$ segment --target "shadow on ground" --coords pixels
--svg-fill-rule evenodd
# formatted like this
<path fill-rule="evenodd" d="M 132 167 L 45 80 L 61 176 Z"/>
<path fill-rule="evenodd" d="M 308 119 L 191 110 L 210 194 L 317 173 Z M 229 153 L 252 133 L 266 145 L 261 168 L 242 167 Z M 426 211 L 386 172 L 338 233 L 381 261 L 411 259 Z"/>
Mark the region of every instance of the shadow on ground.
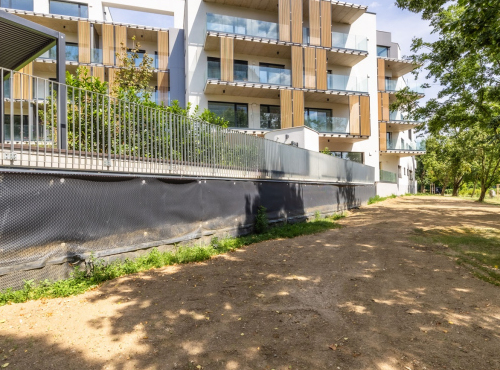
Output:
<path fill-rule="evenodd" d="M 430 228 L 440 226 L 500 227 L 500 208 L 446 199 L 403 198 L 360 209 L 343 221 L 344 228 L 306 237 L 261 243 L 202 263 L 158 269 L 109 282 L 99 289 L 78 297 L 34 302 L 0 308 L 0 319 L 7 320 L 0 327 L 0 354 L 12 369 L 324 369 L 500 369 L 498 353 L 500 338 L 500 297 L 498 288 L 474 278 L 444 255 L 414 245 L 410 240 L 414 228 Z"/>

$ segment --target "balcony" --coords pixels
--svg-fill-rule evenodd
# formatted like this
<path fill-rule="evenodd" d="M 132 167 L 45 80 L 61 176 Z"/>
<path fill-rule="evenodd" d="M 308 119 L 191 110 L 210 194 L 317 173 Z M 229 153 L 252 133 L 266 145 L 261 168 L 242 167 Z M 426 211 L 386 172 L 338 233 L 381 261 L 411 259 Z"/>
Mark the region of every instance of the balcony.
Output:
<path fill-rule="evenodd" d="M 66 44 L 66 61 L 77 62 L 78 62 L 79 51 L 78 46 L 78 45 L 71 44 Z M 45 59 L 56 60 L 57 58 L 57 50 L 55 45 L 54 47 L 49 50 L 38 57 L 40 59 Z"/>
<path fill-rule="evenodd" d="M 368 50 L 368 41 L 366 37 L 357 35 L 338 32 L 332 32 L 332 48 L 346 49 L 349 50 L 367 52 Z M 303 28 L 303 42 L 310 45 L 310 34 L 309 36 L 310 28 Z"/>
<path fill-rule="evenodd" d="M 262 38 L 273 40 L 278 40 L 279 36 L 277 23 L 268 22 L 257 20 L 208 13 L 207 16 L 207 31 L 225 33 L 246 36 Z"/>
<path fill-rule="evenodd" d="M 380 182 L 397 183 L 397 178 L 398 178 L 397 174 L 392 172 L 381 170 L 380 171 Z"/>
<path fill-rule="evenodd" d="M 330 133 L 345 134 L 349 134 L 349 121 L 347 118 L 339 117 L 315 117 L 317 118 L 305 117 L 305 125 L 311 128 L 320 133 Z"/>
<path fill-rule="evenodd" d="M 423 96 L 424 92 L 424 91 L 421 86 L 419 86 L 416 82 L 408 83 L 401 79 L 393 80 L 386 79 L 385 90 L 385 91 L 390 92 L 396 92 L 401 90 L 407 87 L 411 90 L 409 91 L 415 92 Z"/>
<path fill-rule="evenodd" d="M 397 154 L 400 156 L 411 156 L 420 154 L 424 154 L 426 150 L 425 140 L 421 140 L 416 142 L 407 142 L 401 139 L 397 140 L 387 140 L 387 148 L 386 152 L 389 152 L 393 154 Z"/>
<path fill-rule="evenodd" d="M 357 92 L 368 93 L 368 82 L 367 78 L 363 78 L 354 76 L 341 75 L 331 74 L 327 74 L 327 84 L 328 90 L 342 91 L 353 92 Z"/>

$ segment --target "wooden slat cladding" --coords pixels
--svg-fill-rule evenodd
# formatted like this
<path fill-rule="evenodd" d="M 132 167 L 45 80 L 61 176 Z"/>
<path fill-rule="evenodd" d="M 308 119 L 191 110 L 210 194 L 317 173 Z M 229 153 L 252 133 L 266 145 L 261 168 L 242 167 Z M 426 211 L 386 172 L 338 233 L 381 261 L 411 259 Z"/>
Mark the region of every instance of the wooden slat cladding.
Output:
<path fill-rule="evenodd" d="M 377 93 L 378 99 L 378 120 L 380 121 L 384 120 L 382 118 L 383 113 L 382 110 L 382 93 Z"/>
<path fill-rule="evenodd" d="M 33 95 L 33 63 L 29 63 L 18 72 L 20 73 L 14 73 L 13 78 L 13 99 L 32 99 Z"/>
<path fill-rule="evenodd" d="M 304 70 L 305 80 L 304 87 L 312 89 L 316 89 L 316 67 L 315 48 L 305 47 L 304 50 Z"/>
<path fill-rule="evenodd" d="M 359 103 L 360 101 L 359 96 L 349 96 L 349 108 L 350 134 L 353 135 L 360 135 L 360 108 Z"/>
<path fill-rule="evenodd" d="M 316 49 L 316 81 L 317 89 L 323 90 L 327 90 L 327 72 L 326 49 Z"/>
<path fill-rule="evenodd" d="M 279 0 L 279 37 L 280 41 L 284 41 L 288 42 L 291 40 L 290 36 L 291 32 L 290 13 L 290 0 Z"/>
<path fill-rule="evenodd" d="M 291 0 L 291 42 L 303 44 L 303 5 L 302 0 Z"/>
<path fill-rule="evenodd" d="M 382 59 L 378 59 L 378 90 L 380 91 L 384 91 L 386 90 L 385 81 L 385 61 Z"/>
<path fill-rule="evenodd" d="M 86 21 L 78 21 L 78 59 L 79 63 L 87 64 L 91 64 L 91 45 L 90 38 L 91 34 L 90 27 L 90 23 Z"/>
<path fill-rule="evenodd" d="M 112 94 L 116 77 L 116 72 L 118 71 L 114 68 L 107 68 L 108 78 L 108 83 L 109 93 Z"/>
<path fill-rule="evenodd" d="M 123 48 L 127 49 L 127 28 L 124 26 L 115 26 L 115 45 L 116 53 L 123 55 L 124 51 Z M 123 66 L 123 64 L 118 57 L 116 60 L 116 64 L 119 66 Z"/>
<path fill-rule="evenodd" d="M 390 117 L 389 116 L 390 111 L 389 108 L 390 103 L 389 102 L 389 93 L 380 93 L 381 97 L 381 103 L 382 101 L 381 108 L 382 106 L 381 113 L 382 113 L 381 116 L 380 120 L 385 121 L 389 121 Z"/>
<path fill-rule="evenodd" d="M 106 81 L 105 80 L 105 71 L 104 67 L 92 67 L 92 77 L 97 78 L 102 82 Z"/>
<path fill-rule="evenodd" d="M 169 81 L 169 74 L 166 72 L 158 72 L 158 94 L 159 102 L 163 102 L 166 104 L 168 104 Z"/>
<path fill-rule="evenodd" d="M 366 136 L 370 136 L 371 134 L 370 117 L 370 98 L 367 96 L 360 96 L 360 121 L 361 135 Z"/>
<path fill-rule="evenodd" d="M 309 0 L 309 14 L 310 44 L 312 45 L 321 46 L 321 39 L 320 16 L 320 0 Z"/>
<path fill-rule="evenodd" d="M 292 46 L 292 87 L 299 88 L 304 88 L 303 82 L 304 78 L 303 77 L 303 48 L 299 46 Z"/>
<path fill-rule="evenodd" d="M 280 90 L 281 118 L 281 128 L 288 128 L 292 127 L 292 90 Z"/>
<path fill-rule="evenodd" d="M 331 4 L 325 1 L 321 1 L 321 46 L 332 48 L 332 34 L 331 34 L 332 16 L 331 18 L 332 13 Z"/>
<path fill-rule="evenodd" d="M 304 126 L 304 92 L 302 91 L 297 90 L 293 90 L 293 127 Z"/>
<path fill-rule="evenodd" d="M 223 81 L 232 82 L 234 78 L 234 43 L 233 38 L 225 37 L 221 37 L 221 80 Z"/>
<path fill-rule="evenodd" d="M 168 31 L 158 31 L 158 69 L 161 70 L 166 70 L 168 69 L 169 47 L 169 35 Z"/>
<path fill-rule="evenodd" d="M 114 35 L 114 26 L 109 24 L 103 24 L 102 26 L 103 56 L 103 65 L 114 65 L 115 61 Z"/>
<path fill-rule="evenodd" d="M 380 122 L 379 125 L 379 131 L 380 151 L 386 151 L 387 149 L 387 123 L 383 122 Z"/>

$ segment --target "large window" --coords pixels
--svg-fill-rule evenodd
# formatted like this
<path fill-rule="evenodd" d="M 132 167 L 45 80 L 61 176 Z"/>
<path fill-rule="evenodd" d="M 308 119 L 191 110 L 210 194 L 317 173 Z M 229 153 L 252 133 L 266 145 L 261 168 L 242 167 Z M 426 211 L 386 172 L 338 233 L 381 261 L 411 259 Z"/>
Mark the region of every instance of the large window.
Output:
<path fill-rule="evenodd" d="M 34 0 L 0 0 L 0 7 L 7 8 L 9 8 L 21 10 L 32 11 L 34 10 L 33 1 Z"/>
<path fill-rule="evenodd" d="M 234 81 L 248 81 L 248 62 L 246 61 L 238 60 L 234 60 Z"/>
<path fill-rule="evenodd" d="M 389 57 L 389 47 L 383 46 L 377 46 L 377 56 L 382 57 Z"/>
<path fill-rule="evenodd" d="M 248 127 L 248 105 L 246 104 L 235 103 L 217 102 L 208 102 L 208 109 L 215 114 L 220 117 L 228 121 L 230 127 L 243 128 Z"/>
<path fill-rule="evenodd" d="M 14 123 L 13 127 L 14 135 L 14 141 L 20 141 L 37 140 L 36 127 L 31 127 L 31 132 L 30 134 L 29 115 L 22 115 L 22 127 L 21 124 L 21 115 L 13 115 Z M 4 114 L 4 138 L 7 142 L 11 140 L 11 114 Z M 38 139 L 40 139 L 43 137 L 41 132 L 39 132 Z"/>
<path fill-rule="evenodd" d="M 49 12 L 52 14 L 56 14 L 84 18 L 88 18 L 88 6 L 85 4 L 71 3 L 62 1 L 50 0 L 50 5 Z"/>
<path fill-rule="evenodd" d="M 305 113 L 305 125 L 319 132 L 332 132 L 331 124 L 332 110 L 328 109 L 305 108 L 304 115 Z"/>
<path fill-rule="evenodd" d="M 207 74 L 208 79 L 213 79 L 220 80 L 221 76 L 221 73 L 220 58 L 208 57 L 207 60 L 208 68 L 207 66 L 208 76 Z"/>
<path fill-rule="evenodd" d="M 272 84 L 285 85 L 289 85 L 289 74 L 283 65 L 267 63 L 259 63 L 259 82 L 263 83 Z"/>
<path fill-rule="evenodd" d="M 354 162 L 363 163 L 364 161 L 364 153 L 360 152 L 331 152 L 332 155 L 339 158 L 352 161 Z"/>
<path fill-rule="evenodd" d="M 280 120 L 280 106 L 266 105 L 260 105 L 260 127 L 264 129 L 281 129 Z"/>

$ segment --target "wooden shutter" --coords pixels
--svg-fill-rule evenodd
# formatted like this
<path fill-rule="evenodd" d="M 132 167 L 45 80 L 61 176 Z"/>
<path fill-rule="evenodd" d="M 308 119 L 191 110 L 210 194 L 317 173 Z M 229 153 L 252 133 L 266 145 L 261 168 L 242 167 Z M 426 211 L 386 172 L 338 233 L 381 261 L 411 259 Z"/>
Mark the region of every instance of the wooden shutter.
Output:
<path fill-rule="evenodd" d="M 292 87 L 299 88 L 303 88 L 303 51 L 302 47 L 298 46 L 292 46 Z"/>
<path fill-rule="evenodd" d="M 304 92 L 299 90 L 293 90 L 293 127 L 304 126 Z"/>
<path fill-rule="evenodd" d="M 383 59 L 378 59 L 378 90 L 380 91 L 384 91 L 386 90 L 385 81 L 385 60 Z"/>
<path fill-rule="evenodd" d="M 317 74 L 316 79 L 317 89 L 323 90 L 327 90 L 327 69 L 326 54 L 326 50 L 324 49 L 316 49 L 316 72 Z"/>
<path fill-rule="evenodd" d="M 291 32 L 290 23 L 290 0 L 279 0 L 279 37 L 280 41 L 284 41 L 289 42 L 290 40 L 290 30 Z"/>
<path fill-rule="evenodd" d="M 234 46 L 233 39 L 228 37 L 221 37 L 221 80 L 224 81 L 232 82 L 234 78 Z"/>
<path fill-rule="evenodd" d="M 114 45 L 114 29 L 113 25 L 107 24 L 103 24 L 102 26 L 103 56 L 103 65 L 114 65 L 115 58 Z"/>
<path fill-rule="evenodd" d="M 97 78 L 102 82 L 106 81 L 105 80 L 105 71 L 104 67 L 92 67 L 92 77 Z"/>
<path fill-rule="evenodd" d="M 281 128 L 288 128 L 292 127 L 292 90 L 280 90 L 280 100 L 281 108 L 280 106 L 281 114 Z"/>
<path fill-rule="evenodd" d="M 115 26 L 115 52 L 121 55 L 123 55 L 124 50 L 121 48 L 125 48 L 125 52 L 127 49 L 127 30 L 125 26 Z M 118 66 L 123 66 L 123 64 L 117 57 L 116 61 Z"/>
<path fill-rule="evenodd" d="M 380 138 L 379 136 L 380 146 L 380 151 L 386 151 L 387 149 L 387 123 L 383 122 L 380 122 L 379 125 L 379 132 Z"/>
<path fill-rule="evenodd" d="M 309 0 L 309 12 L 310 44 L 312 45 L 321 46 L 321 40 L 320 17 L 320 0 Z"/>
<path fill-rule="evenodd" d="M 390 117 L 389 116 L 389 104 L 390 106 L 389 99 L 389 93 L 383 93 L 381 94 L 382 98 L 382 120 L 385 121 L 389 121 Z"/>
<path fill-rule="evenodd" d="M 349 96 L 349 109 L 350 113 L 349 117 L 350 123 L 350 134 L 353 135 L 360 135 L 360 113 L 359 100 L 359 96 Z"/>
<path fill-rule="evenodd" d="M 29 63 L 18 72 L 15 72 L 13 76 L 13 99 L 32 99 L 33 95 L 33 63 Z"/>
<path fill-rule="evenodd" d="M 91 62 L 91 50 L 90 37 L 91 33 L 90 28 L 90 23 L 87 21 L 78 21 L 78 59 L 79 63 L 90 64 Z"/>
<path fill-rule="evenodd" d="M 158 103 L 164 102 L 166 106 L 168 104 L 169 81 L 169 74 L 166 72 L 158 72 Z"/>
<path fill-rule="evenodd" d="M 291 35 L 292 33 L 291 42 L 303 44 L 303 22 L 302 24 L 303 16 L 303 6 L 302 0 L 291 0 L 291 30 L 292 28 Z"/>
<path fill-rule="evenodd" d="M 116 69 L 114 68 L 107 68 L 108 76 L 108 83 L 109 93 L 112 94 L 116 77 Z"/>
<path fill-rule="evenodd" d="M 330 2 L 325 1 L 321 1 L 321 46 L 332 48 L 332 37 L 331 33 L 332 17 L 331 18 L 332 13 L 331 6 Z"/>
<path fill-rule="evenodd" d="M 367 96 L 361 96 L 360 99 L 360 107 L 361 135 L 364 136 L 370 136 L 371 132 L 370 121 L 370 98 Z"/>
<path fill-rule="evenodd" d="M 168 31 L 158 31 L 158 69 L 161 70 L 166 70 L 168 69 L 169 47 L 169 35 Z"/>
<path fill-rule="evenodd" d="M 383 116 L 382 101 L 382 93 L 379 92 L 377 95 L 378 95 L 378 120 L 381 121 L 383 120 Z"/>
<path fill-rule="evenodd" d="M 304 67 L 305 75 L 305 87 L 311 89 L 316 89 L 316 67 L 315 52 L 315 48 L 309 47 L 304 47 L 304 60 L 305 60 L 304 64 L 305 68 Z"/>

